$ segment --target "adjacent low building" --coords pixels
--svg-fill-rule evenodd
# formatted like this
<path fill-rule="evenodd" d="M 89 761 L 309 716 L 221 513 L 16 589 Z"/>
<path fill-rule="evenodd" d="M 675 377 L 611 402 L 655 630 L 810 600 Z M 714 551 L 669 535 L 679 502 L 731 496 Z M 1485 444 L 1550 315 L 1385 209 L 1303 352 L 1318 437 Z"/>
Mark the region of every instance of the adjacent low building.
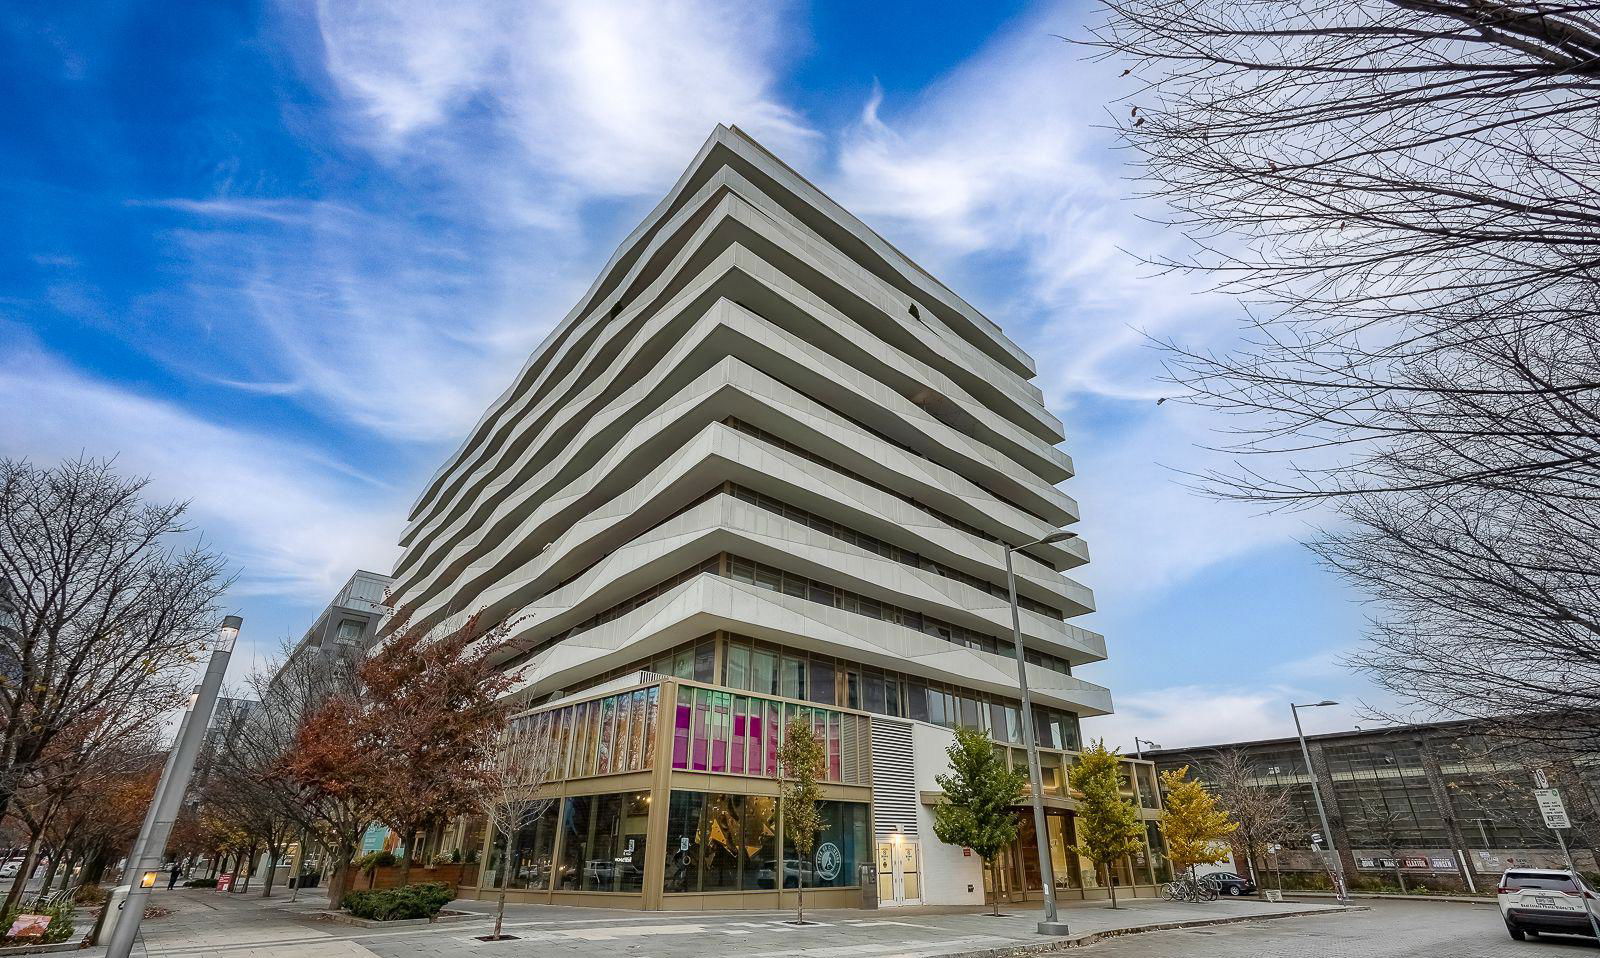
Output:
<path fill-rule="evenodd" d="M 1535 802 L 1536 769 L 1561 790 L 1574 825 L 1568 837 L 1575 865 L 1595 872 L 1600 780 L 1594 760 L 1539 759 L 1498 733 L 1497 722 L 1450 721 L 1306 736 L 1312 769 L 1308 772 L 1298 739 L 1290 738 L 1144 752 L 1160 771 L 1188 765 L 1201 779 L 1223 751 L 1239 751 L 1253 768 L 1257 781 L 1289 794 L 1293 825 L 1281 851 L 1268 857 L 1264 866 L 1291 873 L 1320 873 L 1324 867 L 1312 847 L 1312 836 L 1321 832 L 1310 784 L 1316 779 L 1326 805 L 1333 840 L 1349 875 L 1394 883 L 1397 868 L 1409 883 L 1482 889 L 1491 886 L 1504 869 L 1517 866 L 1565 867 L 1555 834 L 1547 828 Z M 1243 849 L 1235 849 L 1235 862 L 1244 862 Z"/>
<path fill-rule="evenodd" d="M 1020 713 L 1004 547 L 1035 542 L 1078 520 L 1078 504 L 1056 486 L 1074 474 L 1059 422 L 1045 407 L 1032 362 L 998 327 L 742 132 L 719 126 L 669 193 L 632 234 L 424 490 L 410 514 L 392 584 L 395 621 L 445 630 L 471 615 L 507 626 L 500 665 L 520 676 L 517 717 L 563 743 L 553 808 L 506 849 L 478 819 L 459 822 L 442 847 L 483 862 L 474 895 L 507 881 L 514 899 L 652 908 L 779 907 L 802 878 L 816 904 L 855 905 L 874 887 L 882 903 L 982 903 L 986 880 L 974 855 L 935 841 L 930 811 L 954 726 L 983 727 L 1021 763 L 1022 721 L 1033 721 L 1045 750 L 1050 837 L 1063 894 L 1098 895 L 1103 884 L 1070 853 L 1075 815 L 1061 779 L 1080 743 L 1079 717 L 1109 712 L 1110 693 L 1072 673 L 1105 657 L 1105 640 L 1069 621 L 1093 608 L 1092 593 L 1068 575 L 1089 559 L 1082 539 L 1022 548 L 1014 558 L 1027 672 L 1037 708 Z M 808 860 L 785 847 L 775 763 L 782 728 L 801 717 L 825 740 L 824 830 Z M 1040 889 L 1031 817 L 1021 816 L 1028 833 L 1003 861 L 994 895 L 1019 900 Z M 1150 765 L 1129 764 L 1128 793 L 1153 819 L 1157 802 Z M 1121 864 L 1113 879 L 1150 888 L 1163 872 L 1153 856 Z"/>

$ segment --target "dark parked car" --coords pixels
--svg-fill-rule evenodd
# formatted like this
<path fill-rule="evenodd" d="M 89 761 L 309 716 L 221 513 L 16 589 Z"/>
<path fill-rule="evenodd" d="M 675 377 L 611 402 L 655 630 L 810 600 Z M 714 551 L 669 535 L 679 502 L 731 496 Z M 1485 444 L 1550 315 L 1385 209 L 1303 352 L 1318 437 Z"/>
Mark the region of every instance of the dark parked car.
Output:
<path fill-rule="evenodd" d="M 1249 879 L 1230 872 L 1218 872 L 1201 876 L 1201 881 L 1213 884 L 1217 887 L 1219 895 L 1224 896 L 1238 897 L 1248 895 L 1254 895 L 1257 891 L 1257 885 Z"/>

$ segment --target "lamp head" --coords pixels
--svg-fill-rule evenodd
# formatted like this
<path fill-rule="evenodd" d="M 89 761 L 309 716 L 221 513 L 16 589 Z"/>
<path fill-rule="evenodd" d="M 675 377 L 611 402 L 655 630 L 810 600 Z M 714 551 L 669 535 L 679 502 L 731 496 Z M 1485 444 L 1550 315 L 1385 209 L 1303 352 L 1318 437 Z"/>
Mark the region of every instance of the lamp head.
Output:
<path fill-rule="evenodd" d="M 218 647 L 223 650 L 231 652 L 233 648 L 242 625 L 242 617 L 235 615 L 229 615 L 224 618 L 219 631 Z"/>
<path fill-rule="evenodd" d="M 1051 544 L 1065 541 L 1079 537 L 1077 532 L 1066 530 L 1059 530 L 1038 540 L 1038 544 Z"/>

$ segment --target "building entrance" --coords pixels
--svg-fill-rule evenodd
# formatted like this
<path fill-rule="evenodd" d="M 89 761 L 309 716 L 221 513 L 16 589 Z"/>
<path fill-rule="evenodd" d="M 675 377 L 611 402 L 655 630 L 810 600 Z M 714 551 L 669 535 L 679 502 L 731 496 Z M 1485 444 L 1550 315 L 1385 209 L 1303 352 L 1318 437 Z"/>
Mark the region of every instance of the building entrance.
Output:
<path fill-rule="evenodd" d="M 896 906 L 922 903 L 919 843 L 903 841 L 878 842 L 879 906 Z"/>

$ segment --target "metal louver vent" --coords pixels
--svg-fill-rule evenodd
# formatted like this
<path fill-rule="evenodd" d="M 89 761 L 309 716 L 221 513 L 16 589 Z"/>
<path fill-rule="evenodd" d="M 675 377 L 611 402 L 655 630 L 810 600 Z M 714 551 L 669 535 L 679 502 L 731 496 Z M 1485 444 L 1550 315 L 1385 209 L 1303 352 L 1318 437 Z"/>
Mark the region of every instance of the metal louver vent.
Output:
<path fill-rule="evenodd" d="M 918 835 L 917 820 L 918 796 L 915 783 L 912 750 L 912 728 L 910 724 L 873 718 L 871 725 L 871 747 L 874 832 L 879 838 L 897 833 L 915 839 Z"/>

